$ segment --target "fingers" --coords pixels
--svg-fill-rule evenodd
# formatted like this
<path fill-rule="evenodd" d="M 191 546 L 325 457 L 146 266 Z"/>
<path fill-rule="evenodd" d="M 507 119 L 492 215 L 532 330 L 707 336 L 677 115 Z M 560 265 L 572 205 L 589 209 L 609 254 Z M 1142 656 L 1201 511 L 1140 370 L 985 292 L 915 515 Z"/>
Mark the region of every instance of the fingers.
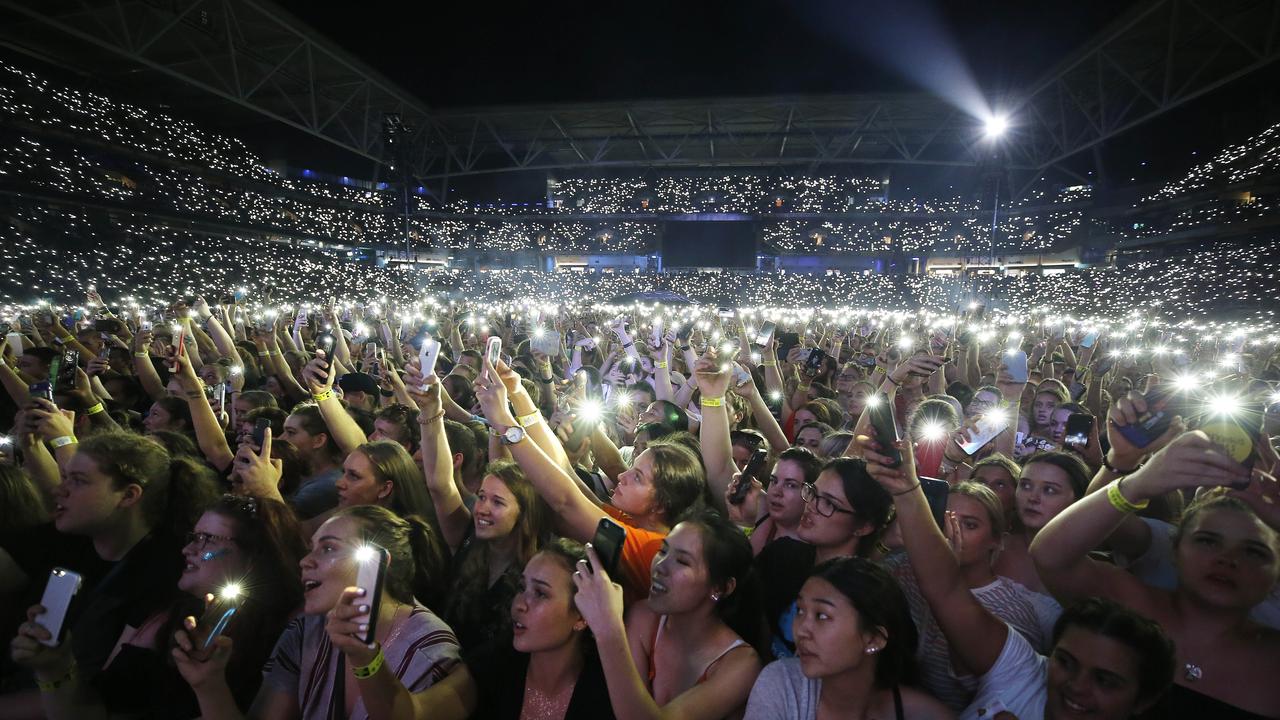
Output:
<path fill-rule="evenodd" d="M 270 461 L 272 451 L 273 433 L 272 429 L 268 426 L 263 433 L 263 441 L 261 449 L 258 455 L 259 459 L 263 461 Z"/>

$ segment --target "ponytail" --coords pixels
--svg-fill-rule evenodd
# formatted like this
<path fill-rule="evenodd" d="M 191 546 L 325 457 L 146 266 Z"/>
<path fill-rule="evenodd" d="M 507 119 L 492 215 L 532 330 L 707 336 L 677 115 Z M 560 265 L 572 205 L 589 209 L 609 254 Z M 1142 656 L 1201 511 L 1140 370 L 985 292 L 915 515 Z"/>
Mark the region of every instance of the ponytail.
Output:
<path fill-rule="evenodd" d="M 111 478 L 117 489 L 132 484 L 142 489 L 140 509 L 148 529 L 165 531 L 180 537 L 190 530 L 203 512 L 214 504 L 220 494 L 214 472 L 190 457 L 172 456 L 161 444 L 150 438 L 126 432 L 104 432 L 85 439 L 78 447 L 77 452 L 87 454 L 95 463 L 101 472 Z"/>
<path fill-rule="evenodd" d="M 409 532 L 408 538 L 413 557 L 414 574 L 411 581 L 412 595 L 425 605 L 435 608 L 445 597 L 448 561 L 442 544 L 434 528 L 419 515 L 412 515 L 405 519 Z"/>
<path fill-rule="evenodd" d="M 447 568 L 445 552 L 436 532 L 422 517 L 414 515 L 404 519 L 384 507 L 374 505 L 358 505 L 339 510 L 332 517 L 348 517 L 360 524 L 359 535 L 362 541 L 377 545 L 387 550 L 391 558 L 385 579 L 385 591 L 395 600 L 411 604 L 415 599 L 428 606 L 442 598 L 447 585 Z"/>

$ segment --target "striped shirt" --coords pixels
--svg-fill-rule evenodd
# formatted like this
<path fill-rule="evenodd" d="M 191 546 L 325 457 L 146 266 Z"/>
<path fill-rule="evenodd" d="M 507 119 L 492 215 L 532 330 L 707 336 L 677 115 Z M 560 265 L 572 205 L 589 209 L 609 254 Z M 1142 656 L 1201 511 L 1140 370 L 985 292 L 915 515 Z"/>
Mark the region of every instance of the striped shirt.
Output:
<path fill-rule="evenodd" d="M 264 668 L 264 685 L 294 695 L 301 710 L 301 720 L 327 720 L 333 700 L 334 681 L 341 652 L 334 648 L 324 628 L 324 616 L 305 616 L 290 623 L 282 634 Z M 460 661 L 460 647 L 449 626 L 425 607 L 416 604 L 409 616 L 393 632 L 383 649 L 387 669 L 391 670 L 410 693 L 422 692 L 449 674 Z M 361 699 L 357 697 L 350 720 L 366 720 L 368 716 Z"/>

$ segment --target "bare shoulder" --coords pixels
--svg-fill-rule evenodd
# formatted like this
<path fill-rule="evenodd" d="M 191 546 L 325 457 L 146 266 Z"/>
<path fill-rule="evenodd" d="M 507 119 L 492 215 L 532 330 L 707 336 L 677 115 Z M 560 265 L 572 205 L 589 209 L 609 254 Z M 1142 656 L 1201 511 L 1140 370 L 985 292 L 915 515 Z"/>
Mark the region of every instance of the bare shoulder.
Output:
<path fill-rule="evenodd" d="M 902 688 L 901 692 L 905 717 L 912 718 L 919 718 L 925 720 L 950 720 L 956 717 L 955 713 L 946 705 L 932 696 L 922 691 L 912 688 Z"/>

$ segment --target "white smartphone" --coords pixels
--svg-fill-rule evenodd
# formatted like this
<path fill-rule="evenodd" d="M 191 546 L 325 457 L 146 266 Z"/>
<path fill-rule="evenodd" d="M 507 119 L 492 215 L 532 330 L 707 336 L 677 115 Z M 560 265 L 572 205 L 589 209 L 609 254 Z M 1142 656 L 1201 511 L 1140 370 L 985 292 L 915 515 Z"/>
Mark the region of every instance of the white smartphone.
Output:
<path fill-rule="evenodd" d="M 1008 427 L 1011 419 L 1009 411 L 1004 408 L 993 408 L 979 417 L 975 430 L 971 433 L 969 442 L 962 443 L 957 439 L 957 443 L 966 455 L 973 456 L 984 446 Z"/>
<path fill-rule="evenodd" d="M 15 357 L 22 357 L 24 353 L 22 334 L 18 332 L 10 332 L 7 336 L 7 342 L 11 350 Z"/>
<path fill-rule="evenodd" d="M 357 635 L 358 639 L 367 644 L 372 644 L 374 640 L 381 596 L 386 573 L 390 560 L 389 552 L 381 547 L 370 543 L 363 545 L 356 549 L 354 554 L 357 565 L 356 587 L 364 590 L 363 602 L 359 603 L 368 607 L 370 611 L 353 617 L 350 621 L 357 624 L 367 624 L 367 631 L 362 635 Z"/>
<path fill-rule="evenodd" d="M 1026 353 L 1020 349 L 1015 351 L 1006 353 L 1004 357 L 1004 362 L 1007 367 L 1009 376 L 1011 381 L 1017 383 L 1025 383 L 1028 379 L 1028 358 Z"/>
<path fill-rule="evenodd" d="M 751 375 L 745 370 L 735 363 L 732 365 L 733 381 L 734 387 L 736 388 L 741 386 L 752 380 Z"/>
<path fill-rule="evenodd" d="M 424 378 L 433 373 L 437 361 L 440 348 L 440 342 L 430 335 L 426 335 L 423 340 L 420 349 L 420 370 Z"/>
<path fill-rule="evenodd" d="M 51 639 L 39 641 L 49 647 L 57 647 L 63 639 L 65 622 L 72 601 L 82 585 L 82 575 L 56 566 L 50 574 L 40 604 L 45 608 L 45 612 L 37 616 L 34 621 L 49 631 Z"/>
<path fill-rule="evenodd" d="M 501 359 L 502 341 L 500 337 L 496 336 L 492 336 L 487 340 L 486 351 L 486 359 L 495 368 Z"/>
<path fill-rule="evenodd" d="M 653 348 L 657 348 L 661 346 L 663 334 L 664 320 L 660 315 L 654 318 L 652 323 L 651 344 Z"/>

